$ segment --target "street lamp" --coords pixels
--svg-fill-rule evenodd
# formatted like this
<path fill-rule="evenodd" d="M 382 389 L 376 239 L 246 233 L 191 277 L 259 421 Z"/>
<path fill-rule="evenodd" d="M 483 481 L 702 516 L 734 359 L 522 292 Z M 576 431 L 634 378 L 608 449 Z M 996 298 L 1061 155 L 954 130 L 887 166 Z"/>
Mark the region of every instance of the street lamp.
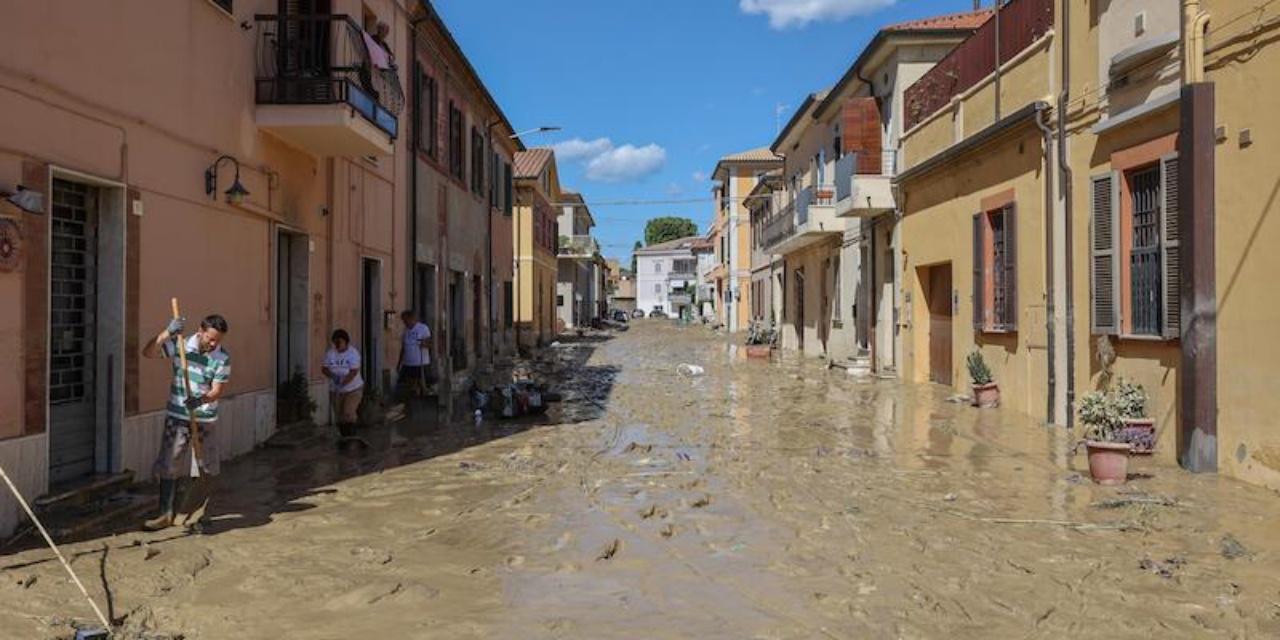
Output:
<path fill-rule="evenodd" d="M 217 171 L 219 166 L 228 160 L 235 165 L 235 171 L 233 182 L 229 189 L 225 192 L 226 202 L 233 205 L 240 205 L 250 193 L 240 182 L 240 164 L 233 156 L 223 155 L 216 160 L 205 172 L 205 190 L 207 195 L 216 198 L 217 182 Z"/>

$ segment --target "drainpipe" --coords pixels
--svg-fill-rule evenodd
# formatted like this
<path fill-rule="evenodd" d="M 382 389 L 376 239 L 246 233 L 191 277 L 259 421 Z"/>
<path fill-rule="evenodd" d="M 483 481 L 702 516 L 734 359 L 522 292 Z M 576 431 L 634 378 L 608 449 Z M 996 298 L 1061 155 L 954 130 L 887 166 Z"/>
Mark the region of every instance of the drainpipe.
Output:
<path fill-rule="evenodd" d="M 423 133 L 420 128 L 421 100 L 420 74 L 416 72 L 418 67 L 417 44 L 418 26 L 429 18 L 425 16 L 410 21 L 410 70 L 415 74 L 411 81 L 412 93 L 411 128 L 412 134 L 409 141 L 410 172 L 408 238 L 409 249 L 408 254 L 409 272 L 407 280 L 409 287 L 407 298 L 408 308 L 414 308 L 419 290 L 417 275 L 418 203 L 418 194 L 419 163 L 417 152 L 419 140 Z"/>
<path fill-rule="evenodd" d="M 1070 429 L 1074 427 L 1075 394 L 1074 269 L 1073 189 L 1072 174 L 1067 154 L 1067 107 L 1070 95 L 1071 66 L 1070 3 L 1062 5 L 1062 27 L 1061 42 L 1062 60 L 1061 87 L 1057 107 L 1058 161 L 1060 176 L 1060 188 L 1064 204 L 1065 231 L 1064 244 L 1065 271 L 1064 276 L 1064 289 L 1066 304 L 1066 427 Z"/>
<path fill-rule="evenodd" d="M 995 0 L 994 31 L 995 66 L 994 77 L 994 118 L 993 122 L 998 122 L 1001 118 L 1001 57 L 1000 39 L 1001 33 L 1001 6 L 1005 0 Z M 1069 6 L 1063 8 L 1069 11 Z"/>
<path fill-rule="evenodd" d="M 1055 417 L 1056 381 L 1055 315 L 1054 260 L 1053 252 L 1054 242 L 1053 172 L 1052 168 L 1053 160 L 1052 145 L 1053 133 L 1043 119 L 1043 112 L 1035 116 L 1035 122 L 1042 135 L 1043 157 L 1045 168 L 1044 213 L 1046 255 L 1045 264 L 1046 312 L 1048 376 L 1048 391 L 1046 413 L 1046 423 L 1052 425 Z"/>

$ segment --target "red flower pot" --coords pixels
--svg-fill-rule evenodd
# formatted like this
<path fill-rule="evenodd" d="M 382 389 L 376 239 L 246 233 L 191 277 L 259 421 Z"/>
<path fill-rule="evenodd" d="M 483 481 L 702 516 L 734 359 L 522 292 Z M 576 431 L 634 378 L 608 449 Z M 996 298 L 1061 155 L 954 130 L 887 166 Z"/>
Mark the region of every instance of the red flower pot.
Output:
<path fill-rule="evenodd" d="M 1123 484 L 1127 479 L 1127 465 L 1131 447 L 1130 443 L 1122 443 L 1087 441 L 1086 446 L 1091 477 L 1095 483 L 1103 485 Z"/>
<path fill-rule="evenodd" d="M 748 345 L 746 348 L 746 353 L 748 358 L 756 358 L 767 359 L 771 357 L 772 347 L 768 345 Z"/>
<path fill-rule="evenodd" d="M 999 389 L 997 383 L 992 382 L 984 385 L 972 385 L 973 401 L 973 406 L 988 408 L 997 407 L 999 404 Z"/>

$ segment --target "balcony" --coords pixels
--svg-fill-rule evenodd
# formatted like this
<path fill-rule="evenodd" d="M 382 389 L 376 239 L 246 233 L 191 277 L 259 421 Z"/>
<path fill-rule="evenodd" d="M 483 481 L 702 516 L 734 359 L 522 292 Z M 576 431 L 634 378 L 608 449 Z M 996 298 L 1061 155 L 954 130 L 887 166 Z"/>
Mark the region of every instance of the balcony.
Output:
<path fill-rule="evenodd" d="M 599 244 L 593 236 L 587 235 L 578 235 L 570 237 L 566 236 L 561 236 L 558 251 L 558 256 L 563 258 L 584 259 L 590 259 L 599 254 Z"/>
<path fill-rule="evenodd" d="M 839 217 L 870 217 L 894 211 L 896 206 L 891 187 L 891 181 L 897 170 L 897 155 L 895 150 L 887 150 L 877 153 L 849 153 L 838 161 L 835 168 L 836 190 L 835 215 Z"/>
<path fill-rule="evenodd" d="M 316 156 L 388 156 L 393 154 L 393 143 L 398 134 L 398 118 L 405 101 L 395 68 L 354 20 L 344 15 L 257 15 L 256 121 L 259 127 L 290 144 Z"/>
<path fill-rule="evenodd" d="M 789 254 L 837 235 L 843 234 L 844 224 L 834 213 L 834 187 L 829 185 L 808 187 L 800 191 L 794 200 L 781 210 L 778 217 L 767 224 L 763 236 L 764 249 L 770 253 L 779 254 Z"/>

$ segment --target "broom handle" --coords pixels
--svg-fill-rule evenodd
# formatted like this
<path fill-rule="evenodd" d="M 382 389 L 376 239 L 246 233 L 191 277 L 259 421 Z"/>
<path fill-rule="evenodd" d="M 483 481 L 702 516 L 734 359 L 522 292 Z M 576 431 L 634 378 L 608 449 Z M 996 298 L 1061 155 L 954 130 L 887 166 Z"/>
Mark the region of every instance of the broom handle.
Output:
<path fill-rule="evenodd" d="M 195 477 L 199 477 L 202 458 L 199 430 L 195 415 L 194 409 L 188 407 L 188 416 L 190 421 L 189 434 L 195 465 Z M 185 349 L 185 342 L 180 331 L 176 337 L 176 344 L 179 354 L 185 393 L 185 397 L 191 398 L 191 387 Z M 173 318 L 180 318 L 178 299 L 175 297 L 171 299 Z"/>
<path fill-rule="evenodd" d="M 28 516 L 36 526 L 48 545 L 53 551 L 64 568 L 80 591 L 89 602 L 94 612 L 102 624 L 104 630 L 110 632 L 112 626 L 88 592 L 54 542 L 43 525 L 33 512 L 31 508 L 2 467 L 0 467 L 0 476 L 18 501 Z"/>

